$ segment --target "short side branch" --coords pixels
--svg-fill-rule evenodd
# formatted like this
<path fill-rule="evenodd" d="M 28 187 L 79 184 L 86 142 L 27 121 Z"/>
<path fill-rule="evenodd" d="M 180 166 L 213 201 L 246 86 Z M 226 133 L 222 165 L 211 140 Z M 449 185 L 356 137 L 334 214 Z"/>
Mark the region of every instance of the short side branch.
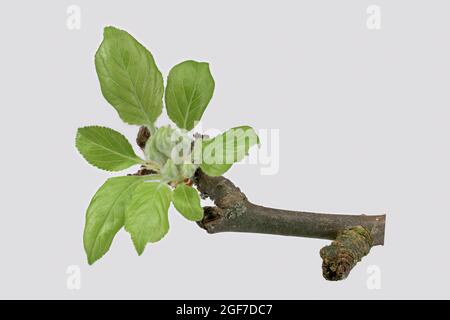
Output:
<path fill-rule="evenodd" d="M 365 228 L 361 226 L 351 227 L 340 232 L 335 240 L 329 245 L 320 250 L 320 255 L 323 260 L 322 269 L 324 278 L 332 281 L 345 279 L 351 270 L 363 257 L 369 253 L 373 243 L 370 232 Z"/>

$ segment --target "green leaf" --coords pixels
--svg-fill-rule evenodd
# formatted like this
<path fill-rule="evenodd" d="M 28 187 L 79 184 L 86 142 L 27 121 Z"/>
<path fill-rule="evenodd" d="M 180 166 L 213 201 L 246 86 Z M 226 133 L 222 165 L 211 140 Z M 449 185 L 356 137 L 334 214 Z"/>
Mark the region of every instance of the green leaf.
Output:
<path fill-rule="evenodd" d="M 172 159 L 168 159 L 165 164 L 161 169 L 161 173 L 164 182 L 175 181 L 182 179 L 182 177 L 178 168 L 175 164 Z"/>
<path fill-rule="evenodd" d="M 193 129 L 195 122 L 200 120 L 207 106 L 213 95 L 215 83 L 210 71 L 208 63 L 192 61 L 185 61 L 171 68 L 167 81 L 167 86 L 165 96 L 165 101 L 168 115 L 173 122 L 180 128 L 189 130 Z"/>
<path fill-rule="evenodd" d="M 180 174 L 182 177 L 183 178 L 191 178 L 194 176 L 196 169 L 197 171 L 198 166 L 193 164 L 194 163 L 182 163 L 184 164 L 178 165 L 178 166 Z"/>
<path fill-rule="evenodd" d="M 249 149 L 254 145 L 259 143 L 259 138 L 254 130 L 248 126 L 242 126 L 240 127 L 233 128 L 220 135 L 215 137 L 215 138 L 203 141 L 202 148 L 202 159 L 200 167 L 207 174 L 213 176 L 219 176 L 223 174 L 231 167 L 233 163 L 241 161 L 248 153 Z"/>
<path fill-rule="evenodd" d="M 76 139 L 76 147 L 84 158 L 92 165 L 101 169 L 112 171 L 119 171 L 128 168 L 133 165 L 145 162 L 136 155 L 131 145 L 123 135 L 113 129 L 97 126 L 89 126 L 78 129 Z"/>
<path fill-rule="evenodd" d="M 145 147 L 145 155 L 147 159 L 152 160 L 156 162 L 162 167 L 171 156 L 171 152 L 178 141 L 178 136 L 175 131 L 169 126 L 164 126 L 159 128 L 158 128 L 156 132 L 151 136 Z"/>
<path fill-rule="evenodd" d="M 178 164 L 184 160 L 188 160 L 190 157 L 192 139 L 190 139 L 186 132 L 182 132 L 178 129 L 174 129 L 169 126 L 164 126 L 157 129 L 146 144 L 144 152 L 147 159 L 154 161 L 162 165 L 170 158 L 171 158 Z"/>
<path fill-rule="evenodd" d="M 203 217 L 203 210 L 200 204 L 200 198 L 198 192 L 193 188 L 184 184 L 179 184 L 175 189 L 173 193 L 173 202 L 176 209 L 187 219 L 193 221 L 200 221 Z"/>
<path fill-rule="evenodd" d="M 109 249 L 115 235 L 121 228 L 124 224 L 125 214 L 125 210 L 135 188 L 144 181 L 141 177 L 133 176 L 127 176 L 125 177 L 116 177 L 108 179 L 98 190 L 92 199 L 87 210 L 86 219 L 83 238 L 85 251 L 88 259 L 88 263 L 92 264 L 106 253 Z"/>
<path fill-rule="evenodd" d="M 168 212 L 172 195 L 172 191 L 166 184 L 155 182 L 147 182 L 142 184 L 135 190 L 130 203 L 127 209 L 125 217 L 125 230 L 130 233 L 135 247 L 140 256 L 144 250 L 147 242 L 156 242 L 163 238 L 169 229 Z"/>
<path fill-rule="evenodd" d="M 115 108 L 124 122 L 131 124 L 152 126 L 162 111 L 162 99 L 164 90 L 163 79 L 161 74 L 156 65 L 152 55 L 148 50 L 129 34 L 125 31 L 112 27 L 106 27 L 104 30 L 104 38 L 95 55 L 95 64 L 102 92 L 107 101 Z"/>

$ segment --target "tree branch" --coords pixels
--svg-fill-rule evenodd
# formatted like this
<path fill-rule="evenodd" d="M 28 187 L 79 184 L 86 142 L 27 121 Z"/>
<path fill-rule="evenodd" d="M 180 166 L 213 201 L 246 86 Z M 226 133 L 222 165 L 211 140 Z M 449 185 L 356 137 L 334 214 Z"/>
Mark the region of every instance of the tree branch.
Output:
<path fill-rule="evenodd" d="M 211 177 L 199 170 L 196 175 L 195 182 L 199 191 L 205 196 L 211 197 L 217 207 L 207 207 L 204 219 L 198 223 L 203 228 L 210 233 L 227 232 L 245 232 L 271 234 L 315 238 L 335 240 L 339 232 L 348 228 L 360 225 L 369 230 L 373 239 L 373 245 L 384 245 L 384 231 L 385 215 L 360 215 L 330 214 L 283 210 L 264 207 L 249 202 L 244 194 L 229 180 L 223 177 Z"/>
<path fill-rule="evenodd" d="M 314 238 L 334 240 L 331 244 L 321 249 L 320 254 L 323 260 L 322 269 L 324 278 L 328 280 L 341 280 L 346 278 L 353 267 L 370 251 L 371 247 L 384 244 L 385 224 L 385 215 L 363 215 L 331 214 L 284 210 L 265 207 L 251 203 L 243 192 L 225 177 L 210 177 L 198 169 L 194 177 L 194 183 L 204 198 L 208 197 L 214 201 L 215 207 L 204 207 L 204 218 L 197 224 L 209 233 L 230 232 L 245 232 Z M 143 149 L 151 134 L 146 127 L 140 127 L 136 143 Z M 150 173 L 143 168 L 136 174 L 145 175 Z"/>
<path fill-rule="evenodd" d="M 323 260 L 323 276 L 329 280 L 343 280 L 360 259 L 369 253 L 371 246 L 384 245 L 385 215 L 356 215 L 316 213 L 284 210 L 265 207 L 251 203 L 247 198 L 244 193 L 229 180 L 223 177 L 210 177 L 198 169 L 194 181 L 197 187 L 204 197 L 208 197 L 214 201 L 215 207 L 204 207 L 205 216 L 198 224 L 209 233 L 230 232 L 245 232 L 305 237 L 335 240 L 331 245 L 321 249 L 321 256 Z"/>

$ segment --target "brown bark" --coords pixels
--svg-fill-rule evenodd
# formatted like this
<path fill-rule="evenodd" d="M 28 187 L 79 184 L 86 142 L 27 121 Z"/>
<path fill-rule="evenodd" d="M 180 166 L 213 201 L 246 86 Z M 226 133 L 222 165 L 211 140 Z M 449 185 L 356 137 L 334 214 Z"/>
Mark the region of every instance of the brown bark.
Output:
<path fill-rule="evenodd" d="M 147 127 L 143 126 L 141 126 L 138 132 L 136 140 L 137 145 L 143 150 L 144 150 L 146 142 L 150 137 L 151 134 L 149 129 Z"/>

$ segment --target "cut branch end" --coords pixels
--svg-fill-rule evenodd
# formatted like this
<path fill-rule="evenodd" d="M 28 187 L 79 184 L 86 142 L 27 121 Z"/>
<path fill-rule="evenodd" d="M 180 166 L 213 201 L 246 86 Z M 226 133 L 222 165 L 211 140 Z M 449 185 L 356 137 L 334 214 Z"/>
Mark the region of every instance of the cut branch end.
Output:
<path fill-rule="evenodd" d="M 371 233 L 365 228 L 361 226 L 351 227 L 340 232 L 335 240 L 329 245 L 320 250 L 320 255 L 323 260 L 322 269 L 323 275 L 325 279 L 333 281 L 342 280 L 346 278 L 354 266 L 365 256 L 369 253 L 373 243 Z"/>

